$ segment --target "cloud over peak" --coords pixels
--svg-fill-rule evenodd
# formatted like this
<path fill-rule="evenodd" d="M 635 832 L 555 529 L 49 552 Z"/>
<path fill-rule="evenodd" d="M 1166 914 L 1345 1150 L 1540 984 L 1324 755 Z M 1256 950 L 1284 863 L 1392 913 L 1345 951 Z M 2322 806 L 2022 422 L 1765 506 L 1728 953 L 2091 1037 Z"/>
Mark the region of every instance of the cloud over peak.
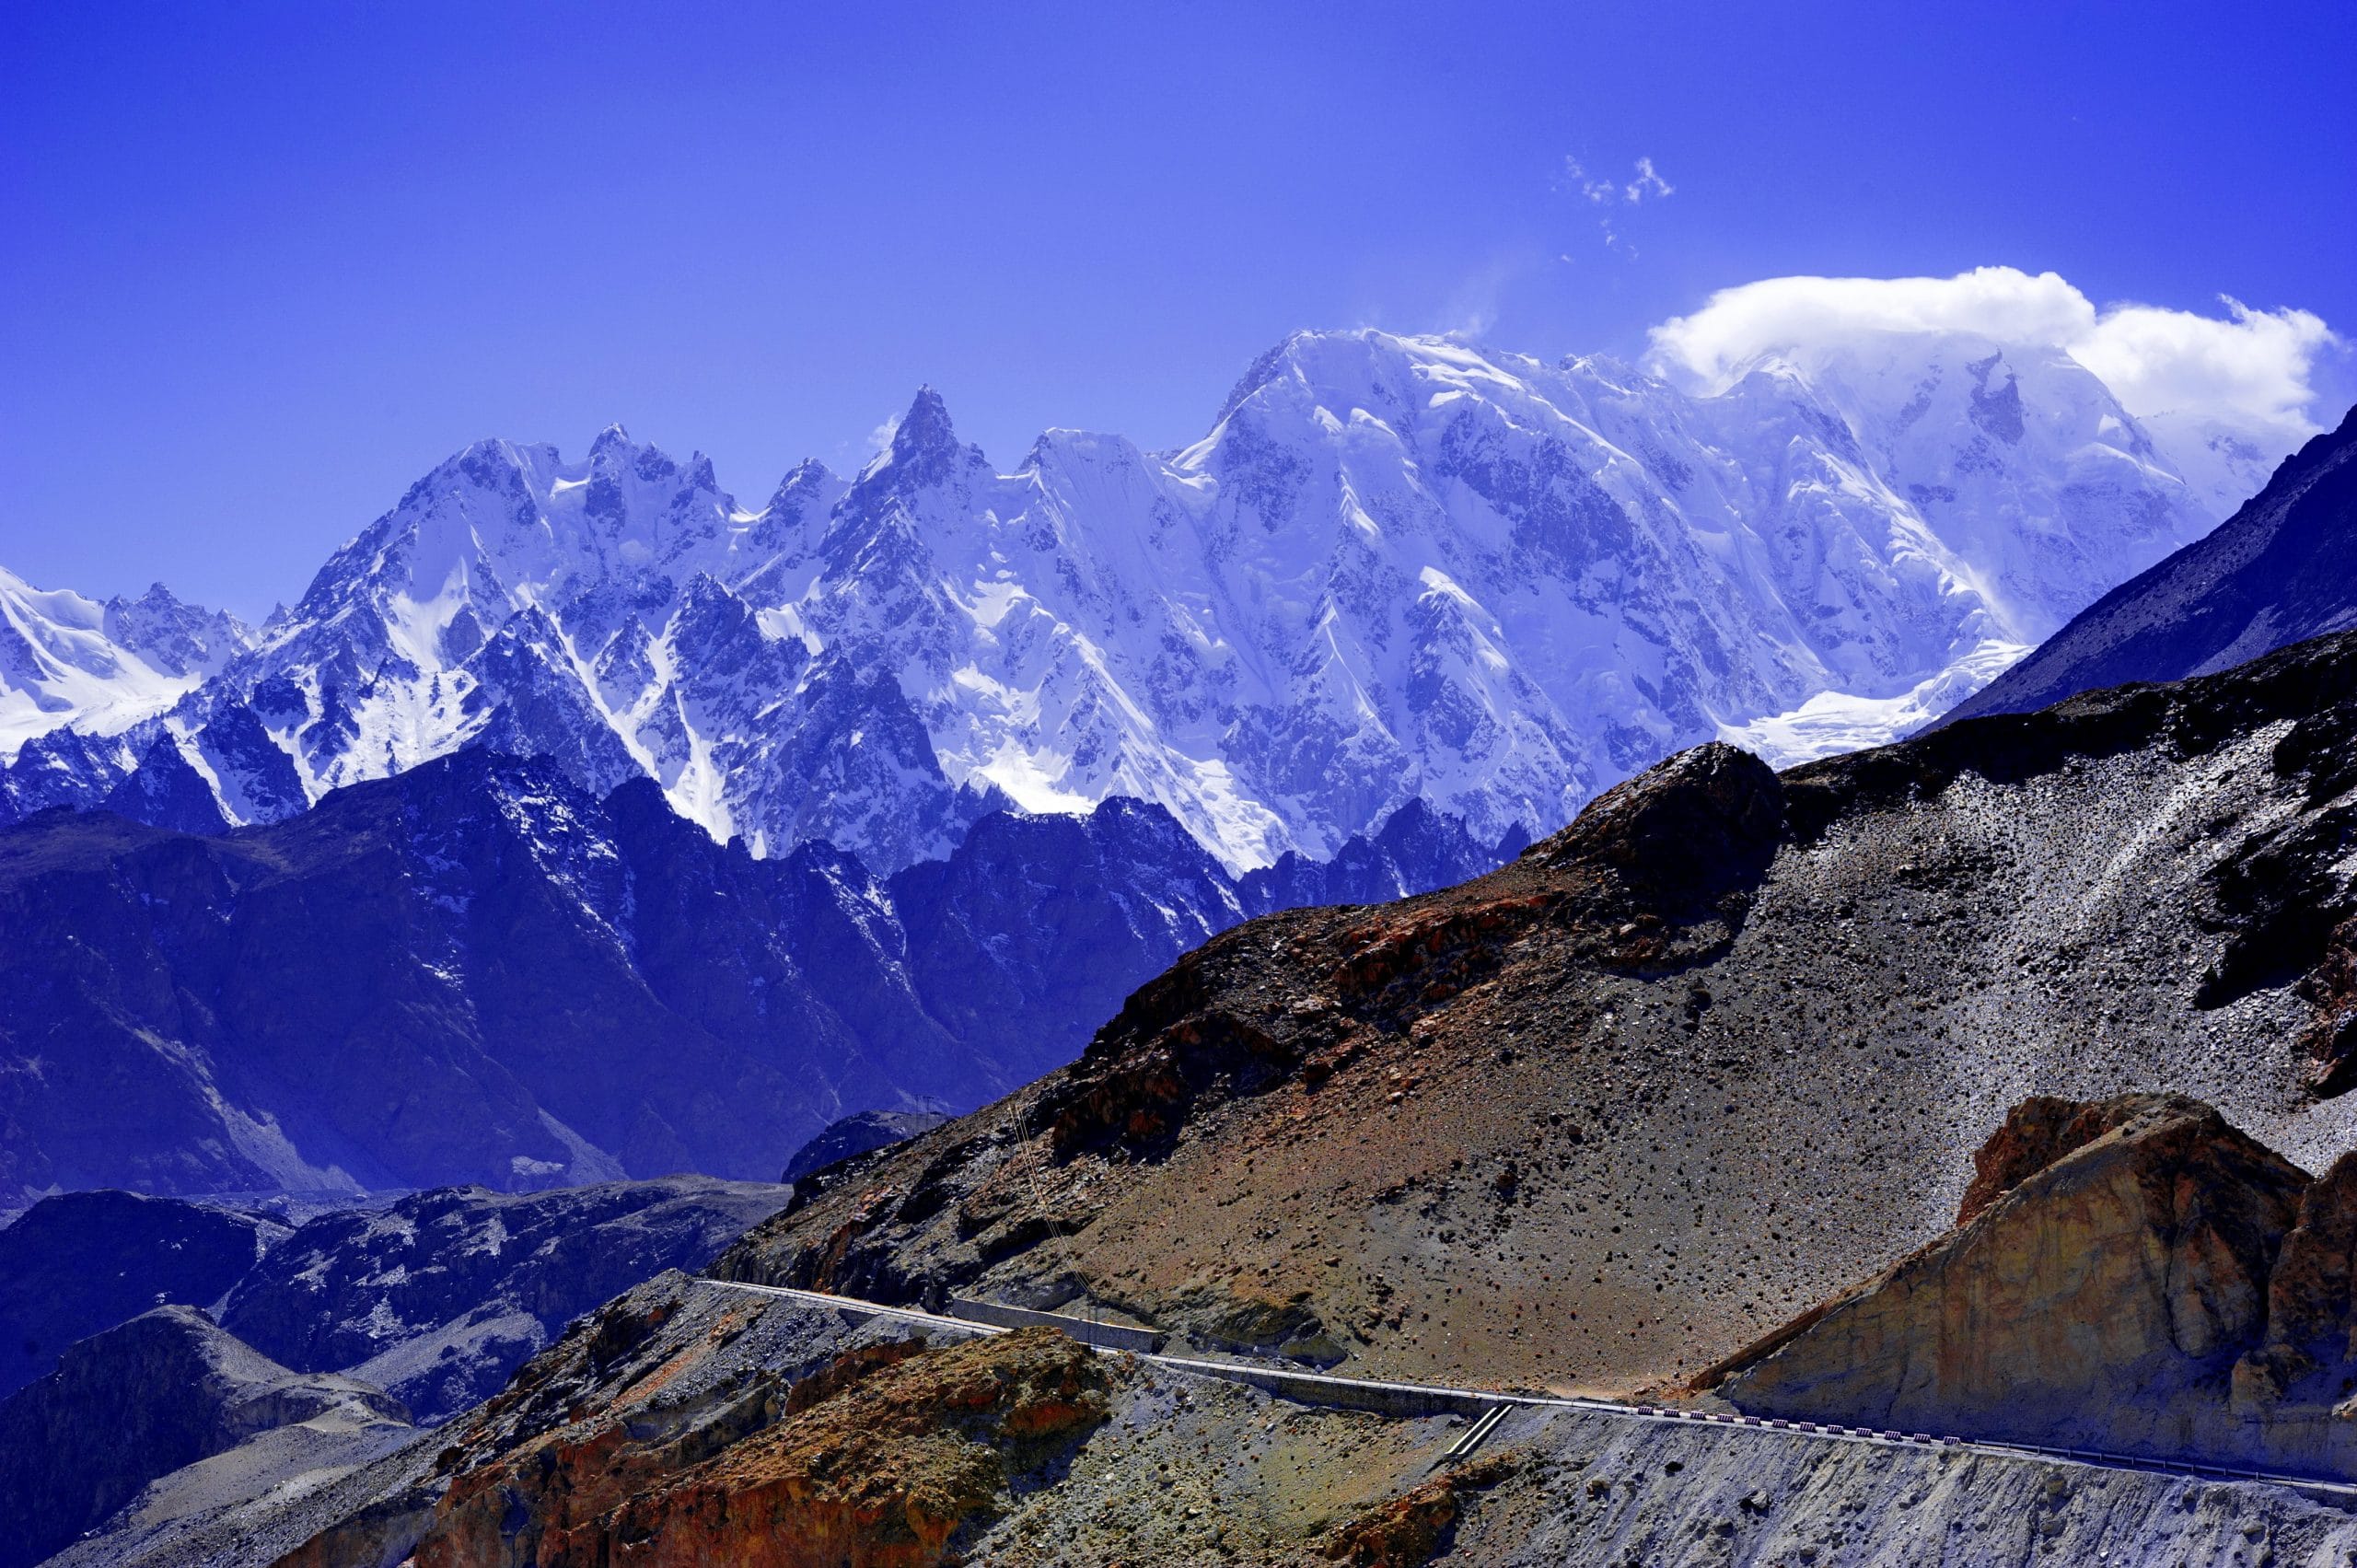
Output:
<path fill-rule="evenodd" d="M 2283 450 L 2318 428 L 2314 375 L 2319 356 L 2342 343 L 2318 315 L 2293 308 L 2258 311 L 2223 296 L 2221 316 L 2134 304 L 2097 305 L 2052 271 L 2033 275 L 2011 267 L 1982 267 L 1950 277 L 1879 278 L 1781 277 L 1717 291 L 1696 311 L 1652 329 L 1649 365 L 1658 375 L 1715 391 L 1765 357 L 1779 356 L 1806 364 L 1869 336 L 1895 333 L 1967 333 L 2004 344 L 2061 349 L 2096 374 L 2132 415 L 2214 422 Z"/>

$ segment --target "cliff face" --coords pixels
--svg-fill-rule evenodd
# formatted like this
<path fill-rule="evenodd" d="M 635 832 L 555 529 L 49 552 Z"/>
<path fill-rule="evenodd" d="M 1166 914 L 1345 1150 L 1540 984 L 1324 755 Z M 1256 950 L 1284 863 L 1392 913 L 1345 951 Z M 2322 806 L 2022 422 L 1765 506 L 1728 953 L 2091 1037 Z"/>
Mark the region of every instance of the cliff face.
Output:
<path fill-rule="evenodd" d="M 308 1423 L 406 1426 L 408 1417 L 400 1403 L 369 1385 L 341 1376 L 298 1375 L 252 1352 L 190 1307 L 164 1307 L 70 1348 L 55 1369 L 0 1403 L 0 1516 L 11 1522 L 0 1538 L 0 1568 L 19 1568 L 41 1561 L 136 1496 L 146 1482 L 273 1429 Z"/>
<path fill-rule="evenodd" d="M 1726 748 L 1700 748 L 1621 787 L 1504 870 L 1442 892 L 1373 908 L 1301 911 L 1250 923 L 1209 942 L 1135 993 L 1074 1065 L 981 1112 L 817 1177 L 714 1266 L 725 1275 L 910 1301 L 975 1292 L 1029 1307 L 1093 1301 L 1207 1347 L 1283 1355 L 1378 1376 L 1627 1390 L 1684 1379 L 1948 1229 L 1966 1191 L 1968 1154 L 2029 1095 L 2093 1102 L 2142 1088 L 2193 1094 L 2312 1169 L 2357 1144 L 2357 1108 L 2337 1096 L 2346 1025 L 2357 773 L 2345 761 L 2357 707 L 2357 636 L 2336 636 L 2202 681 L 2088 695 L 2042 714 L 1964 723 L 1902 745 L 1776 774 Z M 2089 1131 L 2019 1127 L 2038 1165 Z"/>
<path fill-rule="evenodd" d="M 2189 1098 L 2145 1095 L 2085 1106 L 2038 1098 L 2019 1106 L 1982 1151 L 1976 1181 L 1951 1234 L 1806 1315 L 1699 1380 L 1747 1411 L 2346 1477 L 2357 1474 L 2357 1359 L 2350 1251 L 2357 1232 L 2357 1156 L 2316 1180 Z"/>

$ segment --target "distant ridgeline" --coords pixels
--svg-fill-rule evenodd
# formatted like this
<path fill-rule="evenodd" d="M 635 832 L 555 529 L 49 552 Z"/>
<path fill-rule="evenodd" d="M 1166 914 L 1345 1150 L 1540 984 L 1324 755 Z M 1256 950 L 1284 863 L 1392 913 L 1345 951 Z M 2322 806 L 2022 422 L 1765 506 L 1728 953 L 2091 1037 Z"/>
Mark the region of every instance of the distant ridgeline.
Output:
<path fill-rule="evenodd" d="M 1132 989 L 1215 933 L 1254 914 L 1306 902 L 1385 900 L 1478 875 L 1521 846 L 1483 843 L 1416 802 L 1328 862 L 1288 856 L 1240 878 L 1230 875 L 1161 807 L 1117 798 L 1083 816 L 983 815 L 949 855 L 881 877 L 824 842 L 761 860 L 675 815 L 654 782 L 635 779 L 600 801 L 568 783 L 560 765 L 471 750 L 335 793 L 308 811 L 269 827 L 201 837 L 101 813 L 51 808 L 0 834 L 0 1211 L 51 1191 L 112 1186 L 165 1193 L 482 1183 L 501 1190 L 686 1171 L 771 1180 L 803 1143 L 843 1111 L 934 1102 L 970 1108 L 1072 1058 Z"/>

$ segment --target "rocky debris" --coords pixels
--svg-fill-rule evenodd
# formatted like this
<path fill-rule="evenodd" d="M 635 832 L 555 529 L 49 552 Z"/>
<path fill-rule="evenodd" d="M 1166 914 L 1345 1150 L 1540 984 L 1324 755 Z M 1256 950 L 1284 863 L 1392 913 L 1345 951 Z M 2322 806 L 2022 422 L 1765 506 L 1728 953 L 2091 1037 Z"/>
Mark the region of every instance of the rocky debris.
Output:
<path fill-rule="evenodd" d="M 1951 1233 L 1697 1379 L 1747 1411 L 1881 1428 L 1937 1432 L 2357 1479 L 2357 1307 L 2350 1276 L 2357 1233 L 2357 1155 L 2316 1181 L 2198 1102 L 2180 1096 L 2136 1095 L 2088 1106 L 2040 1097 L 2019 1105 L 1975 1161 L 1979 1173 Z"/>
<path fill-rule="evenodd" d="M 2312 1499 L 2284 1488 L 1920 1446 L 1893 1447 L 1685 1423 L 1634 1423 L 1567 1411 L 1527 1443 L 1517 1473 L 1482 1496 L 1460 1519 L 1446 1562 L 1515 1568 L 1569 1563 L 1661 1568 L 1917 1568 L 1927 1563 L 2015 1568 L 2044 1564 L 2335 1562 L 2357 1548 L 2357 1522 L 2333 1502 Z"/>
<path fill-rule="evenodd" d="M 787 1191 L 776 1186 L 677 1177 L 651 1182 L 598 1184 L 529 1194 L 501 1194 L 476 1188 L 443 1189 L 405 1198 L 382 1210 L 333 1213 L 308 1222 L 239 1280 L 221 1306 L 221 1324 L 265 1353 L 298 1369 L 345 1371 L 390 1390 L 424 1423 L 436 1423 L 494 1394 L 516 1369 L 555 1340 L 572 1319 L 667 1269 L 699 1269 L 746 1229 L 783 1206 Z"/>
<path fill-rule="evenodd" d="M 863 1111 L 832 1122 L 795 1153 L 779 1179 L 787 1185 L 847 1159 L 896 1144 L 951 1120 L 946 1111 Z"/>
<path fill-rule="evenodd" d="M 1542 921 L 1581 954 L 1631 970 L 1691 961 L 1724 946 L 1741 921 L 1745 889 L 1767 869 L 1783 820 L 1777 776 L 1753 756 L 1716 742 L 1684 753 L 1600 796 L 1573 826 L 1525 851 L 1516 870 L 1336 924 L 1331 915 L 1273 927 L 1259 923 L 1199 951 L 1134 994 L 1065 1076 L 1041 1093 L 1037 1113 L 1052 1127 L 1059 1156 L 1109 1139 L 1145 1156 L 1174 1135 L 1205 1096 L 1261 1095 L 1300 1069 L 1319 1082 L 1331 1072 L 1310 1053 L 1368 1031 L 1394 1034 L 1498 970 L 1509 947 Z M 1267 945 L 1309 957 L 1322 947 L 1334 956 L 1324 992 L 1335 1005 L 1304 1011 L 1292 997 L 1235 997 L 1224 984 L 1232 956 L 1257 955 Z"/>
<path fill-rule="evenodd" d="M 353 1426 L 407 1425 L 406 1411 L 379 1389 L 352 1378 L 296 1374 L 251 1351 L 192 1307 L 166 1306 L 71 1347 L 53 1370 L 0 1402 L 0 1516 L 10 1522 L 0 1537 L 0 1568 L 23 1568 L 44 1559 L 137 1496 L 149 1481 L 273 1429 L 323 1422 Z"/>
<path fill-rule="evenodd" d="M 2282 464 L 2261 491 L 2213 531 L 2105 595 L 1995 681 L 1955 709 L 1951 719 L 2038 709 L 2084 691 L 2134 681 L 2165 681 L 2219 671 L 2300 641 L 2357 626 L 2357 409 L 2336 430 L 2318 435 Z"/>
<path fill-rule="evenodd" d="M 1420 1568 L 1448 1551 L 1468 1494 L 1491 1489 L 1515 1472 L 1516 1462 L 1495 1455 L 1451 1469 L 1334 1531 L 1321 1551 L 1324 1558 L 1357 1568 Z"/>
<path fill-rule="evenodd" d="M 161 1304 L 214 1307 L 289 1229 L 268 1219 L 219 1207 L 99 1190 L 46 1197 L 0 1231 L 0 1397 L 51 1371 L 70 1344 L 134 1318 Z"/>
<path fill-rule="evenodd" d="M 1775 776 L 1724 749 L 1699 749 L 1601 798 L 1575 824 L 1487 877 L 1389 906 L 1285 912 L 1224 933 L 1137 991 L 1073 1066 L 973 1115 L 838 1168 L 714 1265 L 725 1276 L 923 1303 L 955 1294 L 1117 1312 L 1207 1347 L 1331 1359 L 1364 1376 L 1631 1391 L 1680 1382 L 1948 1230 L 1968 1193 L 1970 1152 L 2026 1097 L 2099 1102 L 2148 1086 L 2191 1095 L 2317 1169 L 2357 1143 L 2357 1107 L 2323 1097 L 2301 1032 L 2339 1005 L 2331 926 L 2271 966 L 2242 965 L 2237 865 L 2271 856 L 2282 911 L 2335 907 L 2351 885 L 2340 827 L 2357 783 L 2328 739 L 2357 716 L 2357 635 L 2340 635 L 2194 682 L 2084 695 L 2035 716 L 2001 715 Z M 2081 1135 L 2024 1124 L 1968 1202 L 1973 1210 Z"/>

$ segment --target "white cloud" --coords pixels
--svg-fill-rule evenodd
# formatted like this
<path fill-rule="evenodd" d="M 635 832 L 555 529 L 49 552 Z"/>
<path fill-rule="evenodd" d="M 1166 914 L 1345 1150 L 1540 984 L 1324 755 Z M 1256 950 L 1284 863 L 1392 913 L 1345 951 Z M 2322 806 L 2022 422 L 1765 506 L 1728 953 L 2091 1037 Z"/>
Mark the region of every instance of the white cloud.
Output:
<path fill-rule="evenodd" d="M 1592 176 L 1577 157 L 1567 155 L 1564 159 L 1567 186 L 1594 205 L 1636 204 L 1650 197 L 1657 199 L 1672 196 L 1676 190 L 1659 174 L 1650 157 L 1639 157 L 1633 165 L 1634 178 L 1624 185 L 1611 179 Z"/>
<path fill-rule="evenodd" d="M 2210 419 L 2285 447 L 2316 430 L 2314 374 L 2320 356 L 2341 343 L 2316 314 L 2300 309 L 2255 310 L 2226 297 L 2221 317 L 2129 303 L 2100 308 L 2054 272 L 2031 275 L 2008 267 L 1983 267 L 1948 278 L 1775 278 L 1718 291 L 1699 310 L 1653 328 L 1649 361 L 1655 372 L 1715 390 L 1765 355 L 1808 356 L 1869 333 L 1965 331 L 2003 343 L 2061 348 L 2101 377 L 2132 415 Z"/>
<path fill-rule="evenodd" d="M 2107 383 L 2133 414 L 2206 413 L 2314 433 L 2312 374 L 2318 355 L 2340 342 L 2318 315 L 2301 309 L 2257 311 L 2228 296 L 2220 297 L 2229 315 L 2219 318 L 2145 306 L 2119 306 L 2105 310 L 2091 335 L 2069 346 L 2073 354 Z"/>
<path fill-rule="evenodd" d="M 1596 179 L 1590 176 L 1578 158 L 1567 155 L 1565 160 L 1566 178 L 1571 188 L 1592 203 L 1602 204 L 1616 200 L 1620 188 L 1613 180 Z"/>
<path fill-rule="evenodd" d="M 1634 178 L 1624 184 L 1614 180 L 1593 177 L 1576 157 L 1565 155 L 1565 187 L 1595 206 L 1607 209 L 1666 199 L 1675 193 L 1675 188 L 1661 176 L 1650 157 L 1639 157 L 1633 165 Z M 1638 253 L 1615 225 L 1609 211 L 1595 214 L 1597 229 L 1606 249 L 1632 261 Z M 1564 254 L 1558 259 L 1569 264 L 1572 256 Z"/>
<path fill-rule="evenodd" d="M 1658 198 L 1666 198 L 1675 193 L 1675 188 L 1659 175 L 1649 157 L 1641 157 L 1635 161 L 1636 179 L 1624 188 L 1625 199 L 1632 204 L 1643 201 L 1649 193 Z"/>

